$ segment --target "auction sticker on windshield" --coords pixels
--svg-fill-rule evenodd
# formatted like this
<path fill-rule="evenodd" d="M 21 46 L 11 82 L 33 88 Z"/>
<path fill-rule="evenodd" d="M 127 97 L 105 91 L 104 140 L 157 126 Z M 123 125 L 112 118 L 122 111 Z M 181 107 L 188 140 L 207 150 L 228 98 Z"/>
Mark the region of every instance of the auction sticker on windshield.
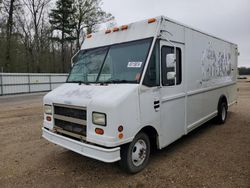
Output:
<path fill-rule="evenodd" d="M 142 64 L 142 62 L 128 62 L 128 63 L 127 67 L 130 68 L 140 68 Z"/>

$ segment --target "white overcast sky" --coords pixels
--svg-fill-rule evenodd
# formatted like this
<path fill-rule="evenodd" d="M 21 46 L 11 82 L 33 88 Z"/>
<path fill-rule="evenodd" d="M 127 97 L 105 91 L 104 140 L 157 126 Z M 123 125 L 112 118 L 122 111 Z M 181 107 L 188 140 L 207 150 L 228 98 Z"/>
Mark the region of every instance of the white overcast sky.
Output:
<path fill-rule="evenodd" d="M 229 41 L 237 44 L 240 52 L 239 61 L 239 66 L 245 66 L 250 67 L 250 0 L 103 0 L 103 9 L 108 12 L 109 12 L 115 16 L 117 24 L 120 25 L 162 15 L 169 17 L 185 24 L 191 26 Z"/>

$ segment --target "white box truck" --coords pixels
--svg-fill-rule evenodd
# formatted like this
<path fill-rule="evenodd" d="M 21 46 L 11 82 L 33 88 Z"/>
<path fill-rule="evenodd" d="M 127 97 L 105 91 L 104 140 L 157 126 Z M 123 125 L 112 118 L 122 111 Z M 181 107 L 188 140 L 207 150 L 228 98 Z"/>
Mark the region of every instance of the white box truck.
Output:
<path fill-rule="evenodd" d="M 212 118 L 216 118 L 219 123 L 225 123 L 228 108 L 237 101 L 237 92 L 236 83 L 238 50 L 237 45 L 172 20 L 163 16 L 155 18 L 141 21 L 88 35 L 85 40 L 80 51 L 72 58 L 72 69 L 65 84 L 48 93 L 44 98 L 44 119 L 42 131 L 43 137 L 51 142 L 88 157 L 106 162 L 120 161 L 121 167 L 132 174 L 141 171 L 148 163 L 151 147 L 162 149 Z"/>

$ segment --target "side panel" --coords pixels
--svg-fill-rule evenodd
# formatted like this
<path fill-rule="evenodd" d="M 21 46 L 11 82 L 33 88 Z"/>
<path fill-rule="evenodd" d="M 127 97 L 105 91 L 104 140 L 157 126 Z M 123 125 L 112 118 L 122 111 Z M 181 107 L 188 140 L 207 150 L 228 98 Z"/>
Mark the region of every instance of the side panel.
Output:
<path fill-rule="evenodd" d="M 186 61 L 188 65 L 186 70 L 187 76 L 187 129 L 191 130 L 216 115 L 218 102 L 221 95 L 226 95 L 229 104 L 236 100 L 236 89 L 235 82 L 236 84 L 237 61 L 237 47 L 234 45 L 214 38 L 193 30 L 185 28 L 186 50 Z"/>
<path fill-rule="evenodd" d="M 141 109 L 144 113 L 141 114 L 141 124 L 152 124 L 156 126 L 159 133 L 159 147 L 162 148 L 173 142 L 183 135 L 187 133 L 217 115 L 217 108 L 219 99 L 221 95 L 225 95 L 228 101 L 228 105 L 233 104 L 237 99 L 237 88 L 236 84 L 237 66 L 237 59 L 238 55 L 237 46 L 188 28 L 182 27 L 173 23 L 166 22 L 162 27 L 164 35 L 161 45 L 172 46 L 172 43 L 181 49 L 182 53 L 182 82 L 180 85 L 170 86 L 161 86 L 160 93 L 156 90 L 152 90 L 150 95 L 147 93 L 141 93 Z M 156 112 L 152 108 L 152 101 L 159 95 L 160 99 L 160 111 Z M 160 120 L 158 122 L 159 113 L 160 112 Z M 163 41 L 167 36 L 168 40 Z M 171 43 L 168 42 L 169 39 Z"/>

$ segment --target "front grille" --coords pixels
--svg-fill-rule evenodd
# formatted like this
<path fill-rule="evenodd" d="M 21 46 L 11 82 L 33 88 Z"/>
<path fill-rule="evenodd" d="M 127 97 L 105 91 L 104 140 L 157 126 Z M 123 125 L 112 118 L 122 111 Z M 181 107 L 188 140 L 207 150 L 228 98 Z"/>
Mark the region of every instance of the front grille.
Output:
<path fill-rule="evenodd" d="M 56 114 L 65 116 L 70 117 L 86 120 L 86 110 L 82 109 L 71 108 L 60 106 L 54 106 L 54 113 Z"/>
<path fill-rule="evenodd" d="M 53 113 L 54 119 L 54 123 L 55 127 L 54 128 L 56 132 L 73 137 L 77 138 L 81 138 L 86 137 L 86 123 L 87 119 L 86 114 L 86 108 L 73 106 L 58 104 L 54 104 L 54 115 Z"/>
<path fill-rule="evenodd" d="M 56 119 L 55 120 L 55 126 L 62 128 L 64 130 L 74 133 L 82 135 L 82 136 L 86 136 L 86 126 L 85 126 L 78 124 L 62 120 Z"/>

